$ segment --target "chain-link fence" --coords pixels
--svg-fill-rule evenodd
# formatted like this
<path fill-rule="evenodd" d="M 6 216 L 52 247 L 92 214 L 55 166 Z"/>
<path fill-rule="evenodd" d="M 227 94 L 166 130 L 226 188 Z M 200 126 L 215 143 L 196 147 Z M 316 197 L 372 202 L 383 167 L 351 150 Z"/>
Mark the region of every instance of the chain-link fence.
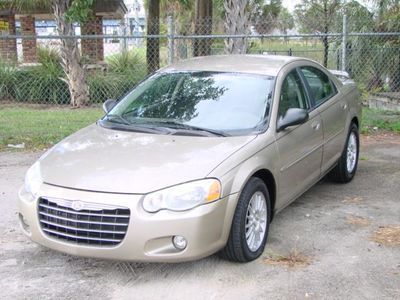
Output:
<path fill-rule="evenodd" d="M 51 141 L 63 136 L 59 127 L 70 128 L 66 133 L 87 124 L 78 121 L 79 117 L 70 117 L 70 112 L 66 113 L 72 100 L 71 78 L 66 75 L 65 70 L 72 67 L 72 61 L 65 58 L 65 41 L 73 41 L 80 56 L 77 62 L 84 75 L 82 82 L 77 82 L 86 86 L 83 106 L 95 107 L 92 119 L 87 119 L 88 124 L 102 114 L 99 104 L 110 98 L 118 99 L 149 74 L 161 67 L 177 61 L 197 56 L 235 53 L 285 55 L 305 57 L 318 61 L 330 69 L 346 70 L 355 80 L 366 100 L 369 95 L 381 92 L 399 94 L 400 90 L 400 32 L 380 31 L 373 19 L 359 20 L 348 16 L 336 20 L 335 26 L 325 32 L 315 31 L 304 35 L 299 28 L 290 30 L 271 23 L 267 20 L 250 20 L 250 24 L 244 31 L 231 34 L 223 20 L 208 19 L 196 22 L 186 22 L 171 19 L 156 21 L 160 26 L 157 34 L 149 35 L 135 31 L 120 22 L 107 22 L 103 20 L 94 26 L 102 26 L 102 34 L 91 34 L 96 31 L 79 32 L 79 28 L 74 30 L 77 35 L 72 36 L 44 35 L 0 35 L 0 128 L 0 144 L 19 142 L 11 135 L 14 119 L 10 117 L 10 112 L 17 114 L 17 108 L 23 108 L 29 122 L 28 107 L 33 117 L 38 115 L 37 108 L 45 108 L 54 116 L 56 111 L 65 110 L 56 118 L 52 119 L 52 131 L 57 138 L 47 138 Z M 40 124 L 40 118 L 33 123 L 32 128 Z M 115 25 L 111 30 L 109 24 Z"/>

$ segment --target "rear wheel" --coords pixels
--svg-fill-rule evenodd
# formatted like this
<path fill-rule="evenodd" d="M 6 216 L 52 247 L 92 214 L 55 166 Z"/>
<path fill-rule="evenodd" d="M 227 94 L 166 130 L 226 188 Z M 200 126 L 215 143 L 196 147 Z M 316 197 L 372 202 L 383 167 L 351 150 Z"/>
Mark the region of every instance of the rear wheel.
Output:
<path fill-rule="evenodd" d="M 345 183 L 350 182 L 353 178 L 356 172 L 358 163 L 359 153 L 359 135 L 357 126 L 353 122 L 350 127 L 350 131 L 349 131 L 346 143 L 345 148 L 335 168 L 329 174 L 332 179 L 337 182 L 341 183 Z"/>
<path fill-rule="evenodd" d="M 261 179 L 253 177 L 248 182 L 240 195 L 234 216 L 228 241 L 226 247 L 218 253 L 222 258 L 238 262 L 249 262 L 259 257 L 264 250 L 267 239 L 271 214 L 270 207 L 270 197 L 266 186 Z"/>

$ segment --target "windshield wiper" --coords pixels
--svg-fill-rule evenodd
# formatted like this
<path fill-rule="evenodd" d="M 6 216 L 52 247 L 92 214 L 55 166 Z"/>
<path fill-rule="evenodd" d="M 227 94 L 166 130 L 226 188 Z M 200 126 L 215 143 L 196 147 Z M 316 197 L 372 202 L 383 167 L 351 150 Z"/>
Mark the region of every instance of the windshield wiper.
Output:
<path fill-rule="evenodd" d="M 182 123 L 176 121 L 170 120 L 166 121 L 159 121 L 155 122 L 164 125 L 170 125 L 172 128 L 177 129 L 181 129 L 189 131 L 201 131 L 213 134 L 213 135 L 226 137 L 227 136 L 229 135 L 224 132 L 219 130 L 217 130 L 205 128 L 200 127 Z"/>
<path fill-rule="evenodd" d="M 142 124 L 132 123 L 122 116 L 115 114 L 108 114 L 110 115 L 106 115 L 106 117 L 105 121 L 107 121 L 111 123 L 119 124 L 119 126 L 117 127 L 111 125 L 105 126 L 112 129 L 116 129 L 128 131 L 134 131 L 148 133 L 160 133 L 169 134 L 170 130 L 165 131 L 167 130 L 166 129 L 162 130 L 162 129 L 157 127 L 146 125 L 148 124 Z M 103 119 L 103 126 L 105 125 Z M 115 121 L 118 120 L 120 121 Z"/>
<path fill-rule="evenodd" d="M 120 115 L 114 114 L 108 114 L 105 116 L 107 121 L 114 123 L 117 123 L 127 125 L 131 125 L 131 124 L 127 119 Z M 116 122 L 116 120 L 120 120 L 120 122 Z"/>

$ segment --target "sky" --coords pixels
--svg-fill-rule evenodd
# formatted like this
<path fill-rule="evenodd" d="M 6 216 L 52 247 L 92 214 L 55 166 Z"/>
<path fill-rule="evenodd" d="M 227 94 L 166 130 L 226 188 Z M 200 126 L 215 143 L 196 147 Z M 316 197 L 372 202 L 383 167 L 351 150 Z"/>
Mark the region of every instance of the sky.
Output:
<path fill-rule="evenodd" d="M 290 0 L 283 0 L 282 2 L 283 6 L 287 8 L 290 12 L 293 12 L 294 8 L 295 5 L 301 2 L 302 1 Z"/>
<path fill-rule="evenodd" d="M 282 0 L 282 3 L 284 7 L 289 8 L 287 9 L 291 12 L 293 12 L 295 5 L 300 3 L 302 1 L 300 0 Z M 370 1 L 366 0 L 359 0 L 357 1 L 364 5 L 365 5 L 368 7 L 372 6 L 371 5 Z M 124 0 L 125 3 L 130 4 L 134 2 L 134 0 Z M 143 3 L 143 0 L 139 0 L 139 2 Z"/>
<path fill-rule="evenodd" d="M 295 5 L 300 3 L 302 1 L 300 0 L 283 0 L 282 3 L 284 7 L 289 8 L 287 9 L 291 12 L 293 12 Z M 366 0 L 359 0 L 360 3 L 369 7 L 371 6 L 371 3 L 367 3 L 370 1 Z"/>

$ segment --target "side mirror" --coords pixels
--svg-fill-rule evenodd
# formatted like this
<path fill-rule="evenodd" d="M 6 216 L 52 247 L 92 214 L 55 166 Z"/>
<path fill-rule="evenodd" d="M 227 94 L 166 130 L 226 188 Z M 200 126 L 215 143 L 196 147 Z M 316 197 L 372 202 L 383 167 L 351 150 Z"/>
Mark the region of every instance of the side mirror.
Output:
<path fill-rule="evenodd" d="M 108 113 L 117 103 L 117 101 L 113 99 L 109 99 L 105 101 L 102 106 L 105 113 Z"/>
<path fill-rule="evenodd" d="M 277 131 L 281 131 L 288 127 L 301 124 L 306 122 L 308 120 L 309 116 L 307 110 L 298 108 L 292 108 L 288 109 L 284 116 L 279 119 L 277 125 Z"/>

